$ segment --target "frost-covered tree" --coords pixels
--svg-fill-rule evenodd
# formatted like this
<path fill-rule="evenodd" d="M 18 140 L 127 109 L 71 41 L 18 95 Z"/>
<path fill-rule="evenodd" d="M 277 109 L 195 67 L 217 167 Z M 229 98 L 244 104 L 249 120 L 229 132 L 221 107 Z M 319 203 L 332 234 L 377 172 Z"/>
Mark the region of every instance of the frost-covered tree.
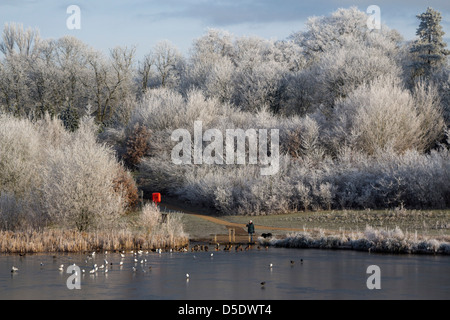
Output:
<path fill-rule="evenodd" d="M 450 63 L 448 66 L 443 68 L 432 76 L 432 81 L 438 89 L 439 97 L 443 111 L 444 118 L 446 123 L 447 127 L 450 128 Z"/>
<path fill-rule="evenodd" d="M 299 71 L 304 65 L 304 59 L 301 48 L 292 41 L 281 41 L 277 42 L 256 37 L 235 37 L 225 31 L 210 29 L 205 35 L 195 41 L 192 48 L 185 80 L 183 87 L 185 91 L 192 86 L 203 90 L 206 96 L 219 98 L 221 102 L 230 102 L 240 109 L 256 111 L 268 106 L 277 113 L 283 107 L 288 74 Z"/>
<path fill-rule="evenodd" d="M 309 62 L 315 61 L 321 54 L 329 51 L 334 48 L 342 46 L 346 44 L 346 39 L 350 36 L 361 41 L 365 41 L 368 36 L 373 32 L 367 28 L 367 21 L 368 17 L 366 13 L 359 10 L 355 7 L 347 9 L 339 9 L 328 16 L 316 17 L 309 18 L 306 24 L 306 31 L 293 33 L 290 37 L 293 41 L 303 48 L 305 56 Z M 399 33 L 382 25 L 381 30 L 375 31 L 380 35 L 397 43 L 401 38 Z"/>
<path fill-rule="evenodd" d="M 305 31 L 297 32 L 290 36 L 291 40 L 301 48 L 302 54 L 306 60 L 306 67 L 298 72 L 289 75 L 286 90 L 285 109 L 287 114 L 294 113 L 302 115 L 313 112 L 319 107 L 324 113 L 329 113 L 337 99 L 345 97 L 360 85 L 381 76 L 390 74 L 396 76 L 401 72 L 399 51 L 401 47 L 401 37 L 395 30 L 391 30 L 383 25 L 381 30 L 372 31 L 367 28 L 367 14 L 354 7 L 348 9 L 340 9 L 334 12 L 330 16 L 309 18 Z"/>
<path fill-rule="evenodd" d="M 28 85 L 28 67 L 36 58 L 38 51 L 40 40 L 38 31 L 30 28 L 25 30 L 22 25 L 12 23 L 10 24 L 5 24 L 0 45 L 0 51 L 3 55 L 3 59 L 0 62 L 0 90 L 2 99 L 0 103 L 4 105 L 4 109 L 17 115 L 23 115 L 29 113 L 32 99 L 30 89 Z"/>
<path fill-rule="evenodd" d="M 39 184 L 39 172 L 42 168 L 40 161 L 42 158 L 42 153 L 40 149 L 41 143 L 40 136 L 35 127 L 28 120 L 15 118 L 10 115 L 0 115 L 0 191 L 8 192 L 14 195 L 16 198 L 20 198 L 29 196 L 34 185 Z"/>
<path fill-rule="evenodd" d="M 184 62 L 182 55 L 176 47 L 168 41 L 162 41 L 155 46 L 153 50 L 153 58 L 157 73 L 157 77 L 159 81 L 160 87 L 177 87 L 179 84 Z"/>
<path fill-rule="evenodd" d="M 411 48 L 411 53 L 414 53 L 414 60 L 413 67 L 415 70 L 415 76 L 423 76 L 428 77 L 437 69 L 446 64 L 446 56 L 450 55 L 450 51 L 446 49 L 447 44 L 443 40 L 444 33 L 440 24 L 442 20 L 442 16 L 441 13 L 428 6 L 427 11 L 416 16 L 421 21 L 416 33 L 418 37 L 414 42 Z"/>
<path fill-rule="evenodd" d="M 105 59 L 99 52 L 91 51 L 86 58 L 89 65 L 89 69 L 90 76 L 86 81 L 85 86 L 91 88 L 93 97 L 94 114 L 98 123 L 105 125 L 114 120 L 119 105 L 124 100 L 132 93 L 132 71 L 135 48 L 128 48 L 116 47 L 110 51 L 110 60 Z"/>
<path fill-rule="evenodd" d="M 292 60 L 286 59 L 288 55 L 286 52 L 290 48 L 287 46 L 278 45 L 273 41 L 267 40 L 256 37 L 240 37 L 235 42 L 235 53 L 232 59 L 236 66 L 236 70 L 234 78 L 235 90 L 233 99 L 233 103 L 240 108 L 247 111 L 257 111 L 268 107 L 277 113 L 281 107 L 285 85 L 284 78 L 291 70 L 297 70 L 299 62 L 297 58 L 292 56 Z"/>
<path fill-rule="evenodd" d="M 153 53 L 151 52 L 144 56 L 143 60 L 138 62 L 138 67 L 137 72 L 139 77 L 138 82 L 140 86 L 141 92 L 141 94 L 144 94 L 147 89 L 150 85 L 150 81 L 152 76 L 153 70 L 152 72 L 152 67 L 155 63 Z"/>
<path fill-rule="evenodd" d="M 38 30 L 34 30 L 30 28 L 25 30 L 23 26 L 19 24 L 13 23 L 6 23 L 3 30 L 2 37 L 2 41 L 0 44 L 0 51 L 6 56 L 14 54 L 19 54 L 25 56 L 31 56 L 34 52 L 36 48 L 36 44 L 38 44 L 40 39 Z"/>
<path fill-rule="evenodd" d="M 308 81 L 312 84 L 310 88 L 314 103 L 321 108 L 322 111 L 327 113 L 333 106 L 336 100 L 348 96 L 351 92 L 364 83 L 369 82 L 381 76 L 391 75 L 396 76 L 400 74 L 400 69 L 390 54 L 385 49 L 384 45 L 377 46 L 372 43 L 378 40 L 371 42 L 366 41 L 362 42 L 352 36 L 341 37 L 341 45 L 332 49 L 322 54 L 317 62 L 308 71 Z"/>
<path fill-rule="evenodd" d="M 57 226 L 84 230 L 118 226 L 119 220 L 125 209 L 132 185 L 128 182 L 122 182 L 124 170 L 116 160 L 115 156 L 110 148 L 97 142 L 97 128 L 92 119 L 83 119 L 78 130 L 74 132 L 68 132 L 58 118 L 51 118 L 47 113 L 42 120 L 34 121 L 18 119 L 9 115 L 0 115 L 0 228 L 14 229 L 21 228 L 37 228 L 44 227 L 49 223 Z"/>
<path fill-rule="evenodd" d="M 42 210 L 47 213 L 52 222 L 63 227 L 74 228 L 83 231 L 117 226 L 119 218 L 124 212 L 125 206 L 124 195 L 120 190 L 116 191 L 115 179 L 120 175 L 119 167 L 114 155 L 108 147 L 97 143 L 94 121 L 85 119 L 80 123 L 80 127 L 76 132 L 68 134 L 64 144 L 55 146 L 49 145 L 46 151 L 47 160 L 45 169 L 43 173 L 43 183 L 41 188 L 43 196 L 42 201 Z"/>
<path fill-rule="evenodd" d="M 386 77 L 382 77 L 370 83 L 364 84 L 354 91 L 345 99 L 340 100 L 334 112 L 335 122 L 334 133 L 344 139 L 334 143 L 337 146 L 350 145 L 361 151 L 372 155 L 376 154 L 378 150 L 389 149 L 399 153 L 412 149 L 422 152 L 430 149 L 442 136 L 444 132 L 444 123 L 436 89 L 419 84 L 414 90 L 413 94 L 405 89 L 398 78 Z"/>
<path fill-rule="evenodd" d="M 233 81 L 236 68 L 230 58 L 225 56 L 217 59 L 216 63 L 212 65 L 210 70 L 207 74 L 204 85 L 204 91 L 207 96 L 219 99 L 220 102 L 225 103 L 231 103 L 234 94 L 235 86 Z"/>
<path fill-rule="evenodd" d="M 181 91 L 183 86 L 183 81 L 188 75 L 185 74 L 185 60 L 176 46 L 166 40 L 157 43 L 138 63 L 137 72 L 137 82 L 138 86 L 137 91 L 139 97 L 144 97 L 146 89 L 147 90 L 161 87 L 175 89 Z"/>
<path fill-rule="evenodd" d="M 233 43 L 234 39 L 233 35 L 225 31 L 216 29 L 208 29 L 205 35 L 197 39 L 195 39 L 190 50 L 190 54 L 187 65 L 188 71 L 183 86 L 185 90 L 189 90 L 192 86 L 201 89 L 205 89 L 207 79 L 212 77 L 211 72 L 215 73 L 214 68 L 223 69 L 222 62 L 233 65 L 229 65 L 226 67 L 234 67 L 231 59 L 234 53 L 234 47 Z"/>
<path fill-rule="evenodd" d="M 76 38 L 67 36 L 56 40 L 44 40 L 40 43 L 38 56 L 29 64 L 28 71 L 29 85 L 33 99 L 38 110 L 41 115 L 48 112 L 54 115 L 58 114 L 69 105 L 80 114 L 84 114 L 84 108 L 88 103 L 89 99 L 92 95 L 91 87 L 86 87 L 89 69 L 86 59 L 86 57 L 89 47 Z"/>
<path fill-rule="evenodd" d="M 59 117 L 61 120 L 66 130 L 73 132 L 77 130 L 79 126 L 80 117 L 78 111 L 69 104 L 68 103 L 67 107 L 60 112 Z"/>

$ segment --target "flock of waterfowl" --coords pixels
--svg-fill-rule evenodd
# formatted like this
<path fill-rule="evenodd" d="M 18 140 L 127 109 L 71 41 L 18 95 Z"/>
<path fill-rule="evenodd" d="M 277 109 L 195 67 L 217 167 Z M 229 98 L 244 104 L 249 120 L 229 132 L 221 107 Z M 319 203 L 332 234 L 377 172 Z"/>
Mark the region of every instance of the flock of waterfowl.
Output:
<path fill-rule="evenodd" d="M 114 254 L 120 254 L 120 261 L 116 262 L 108 261 L 108 251 L 103 252 L 104 257 L 102 265 L 97 264 L 96 257 L 100 252 L 96 252 L 94 251 L 87 253 L 84 267 L 78 266 L 83 274 L 88 273 L 91 275 L 95 275 L 99 272 L 108 273 L 109 269 L 113 267 L 113 265 L 118 265 L 121 270 L 124 265 L 124 260 L 128 257 L 132 257 L 132 262 L 131 271 L 135 274 L 138 270 L 138 265 L 142 266 L 141 270 L 145 272 L 145 270 L 151 271 L 153 266 L 147 265 L 149 251 L 137 250 L 132 250 L 127 252 L 124 250 L 119 251 L 115 251 Z M 179 248 L 169 249 L 156 249 L 151 251 L 161 254 L 164 252 L 207 252 L 210 250 L 208 245 L 202 245 L 196 244 L 190 248 L 187 246 Z M 229 244 L 222 246 L 218 243 L 214 245 L 214 251 L 222 251 L 226 252 L 234 249 L 236 252 L 252 250 L 255 247 L 251 244 L 245 245 L 239 244 L 235 245 Z M 57 267 L 60 272 L 63 272 L 68 265 L 61 264 Z M 19 268 L 15 266 L 12 266 L 11 273 L 19 273 Z M 185 277 L 188 282 L 190 278 L 190 274 L 186 272 Z M 265 288 L 266 282 L 262 280 L 261 284 L 261 288 Z M 268 266 L 271 271 L 274 266 L 271 262 Z M 290 260 L 290 265 L 294 266 L 295 262 L 294 260 Z M 45 267 L 42 261 L 40 264 L 41 268 Z M 257 250 L 261 250 L 261 246 L 256 246 Z M 214 253 L 210 253 L 210 257 L 214 258 Z M 55 254 L 53 258 L 55 262 L 57 258 Z M 269 250 L 267 246 L 264 246 L 265 250 Z M 25 256 L 25 254 L 20 254 L 21 258 Z M 300 263 L 303 264 L 303 259 L 300 259 Z M 77 266 L 74 262 L 71 266 Z M 194 254 L 194 259 L 197 259 Z M 91 267 L 89 270 L 89 263 Z"/>

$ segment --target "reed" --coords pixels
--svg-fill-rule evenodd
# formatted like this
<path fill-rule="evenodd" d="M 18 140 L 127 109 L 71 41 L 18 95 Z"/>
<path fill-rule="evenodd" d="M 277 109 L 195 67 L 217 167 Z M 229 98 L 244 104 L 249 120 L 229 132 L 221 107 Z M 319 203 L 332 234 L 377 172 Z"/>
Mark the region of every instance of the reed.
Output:
<path fill-rule="evenodd" d="M 76 230 L 56 229 L 48 229 L 40 231 L 35 230 L 29 230 L 16 232 L 8 231 L 0 231 L 0 253 L 30 253 L 63 252 L 70 253 L 90 251 L 98 251 L 131 250 L 135 249 L 152 250 L 159 248 L 169 248 L 182 247 L 188 243 L 188 237 L 184 234 L 168 237 L 162 234 L 157 235 L 142 233 L 138 233 L 128 230 L 119 230 L 88 232 L 80 232 Z"/>

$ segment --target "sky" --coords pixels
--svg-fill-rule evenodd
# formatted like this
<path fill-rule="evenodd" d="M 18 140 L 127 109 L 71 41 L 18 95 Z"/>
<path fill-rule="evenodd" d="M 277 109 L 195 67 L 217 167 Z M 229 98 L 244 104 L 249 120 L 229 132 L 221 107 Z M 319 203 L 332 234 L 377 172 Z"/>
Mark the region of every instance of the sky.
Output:
<path fill-rule="evenodd" d="M 159 41 L 168 40 L 184 54 L 188 54 L 193 41 L 203 35 L 208 28 L 224 29 L 237 36 L 257 36 L 268 39 L 283 40 L 293 33 L 304 29 L 308 16 L 327 16 L 339 8 L 347 8 L 354 6 L 365 12 L 370 5 L 376 5 L 380 7 L 382 23 L 400 32 L 406 40 L 413 40 L 419 23 L 416 16 L 430 6 L 442 13 L 443 18 L 442 25 L 446 33 L 445 39 L 450 46 L 450 0 L 411 0 L 407 1 L 389 0 L 317 0 L 311 1 L 287 0 L 127 0 L 0 0 L 0 20 L 1 26 L 9 22 L 21 23 L 26 28 L 39 28 L 41 37 L 46 39 L 51 38 L 56 39 L 66 35 L 74 36 L 98 50 L 108 53 L 109 49 L 119 46 L 135 46 L 137 58 L 141 58 L 153 48 Z M 67 9 L 71 4 L 80 7 L 80 29 L 68 29 L 66 22 L 73 12 L 67 13 Z"/>

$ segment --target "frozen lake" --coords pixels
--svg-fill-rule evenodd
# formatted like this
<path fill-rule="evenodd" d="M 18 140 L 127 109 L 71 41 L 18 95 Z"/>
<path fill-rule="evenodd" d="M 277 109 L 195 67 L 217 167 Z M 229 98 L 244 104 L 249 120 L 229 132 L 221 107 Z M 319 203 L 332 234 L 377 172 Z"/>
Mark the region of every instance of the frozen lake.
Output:
<path fill-rule="evenodd" d="M 227 300 L 364 299 L 450 299 L 450 256 L 389 255 L 373 254 L 351 251 L 308 250 L 300 249 L 268 248 L 260 250 L 220 252 L 157 253 L 144 254 L 137 257 L 138 263 L 134 263 L 134 256 L 128 252 L 124 259 L 118 254 L 99 254 L 86 262 L 87 256 L 82 254 L 62 255 L 27 255 L 23 257 L 16 255 L 0 255 L 0 299 L 123 299 L 210 300 L 222 299 Z M 86 272 L 80 276 L 80 290 L 69 290 L 66 283 L 71 274 L 66 273 L 67 267 L 74 263 Z M 369 265 L 378 265 L 381 271 L 381 290 L 369 290 L 366 283 L 371 274 L 366 274 Z M 105 259 L 109 262 L 108 273 L 101 269 L 93 274 L 89 273 L 94 263 L 101 267 Z M 18 267 L 18 272 L 11 273 L 12 266 Z M 57 270 L 61 264 L 65 265 L 63 271 Z M 119 266 L 121 260 L 123 265 Z"/>

